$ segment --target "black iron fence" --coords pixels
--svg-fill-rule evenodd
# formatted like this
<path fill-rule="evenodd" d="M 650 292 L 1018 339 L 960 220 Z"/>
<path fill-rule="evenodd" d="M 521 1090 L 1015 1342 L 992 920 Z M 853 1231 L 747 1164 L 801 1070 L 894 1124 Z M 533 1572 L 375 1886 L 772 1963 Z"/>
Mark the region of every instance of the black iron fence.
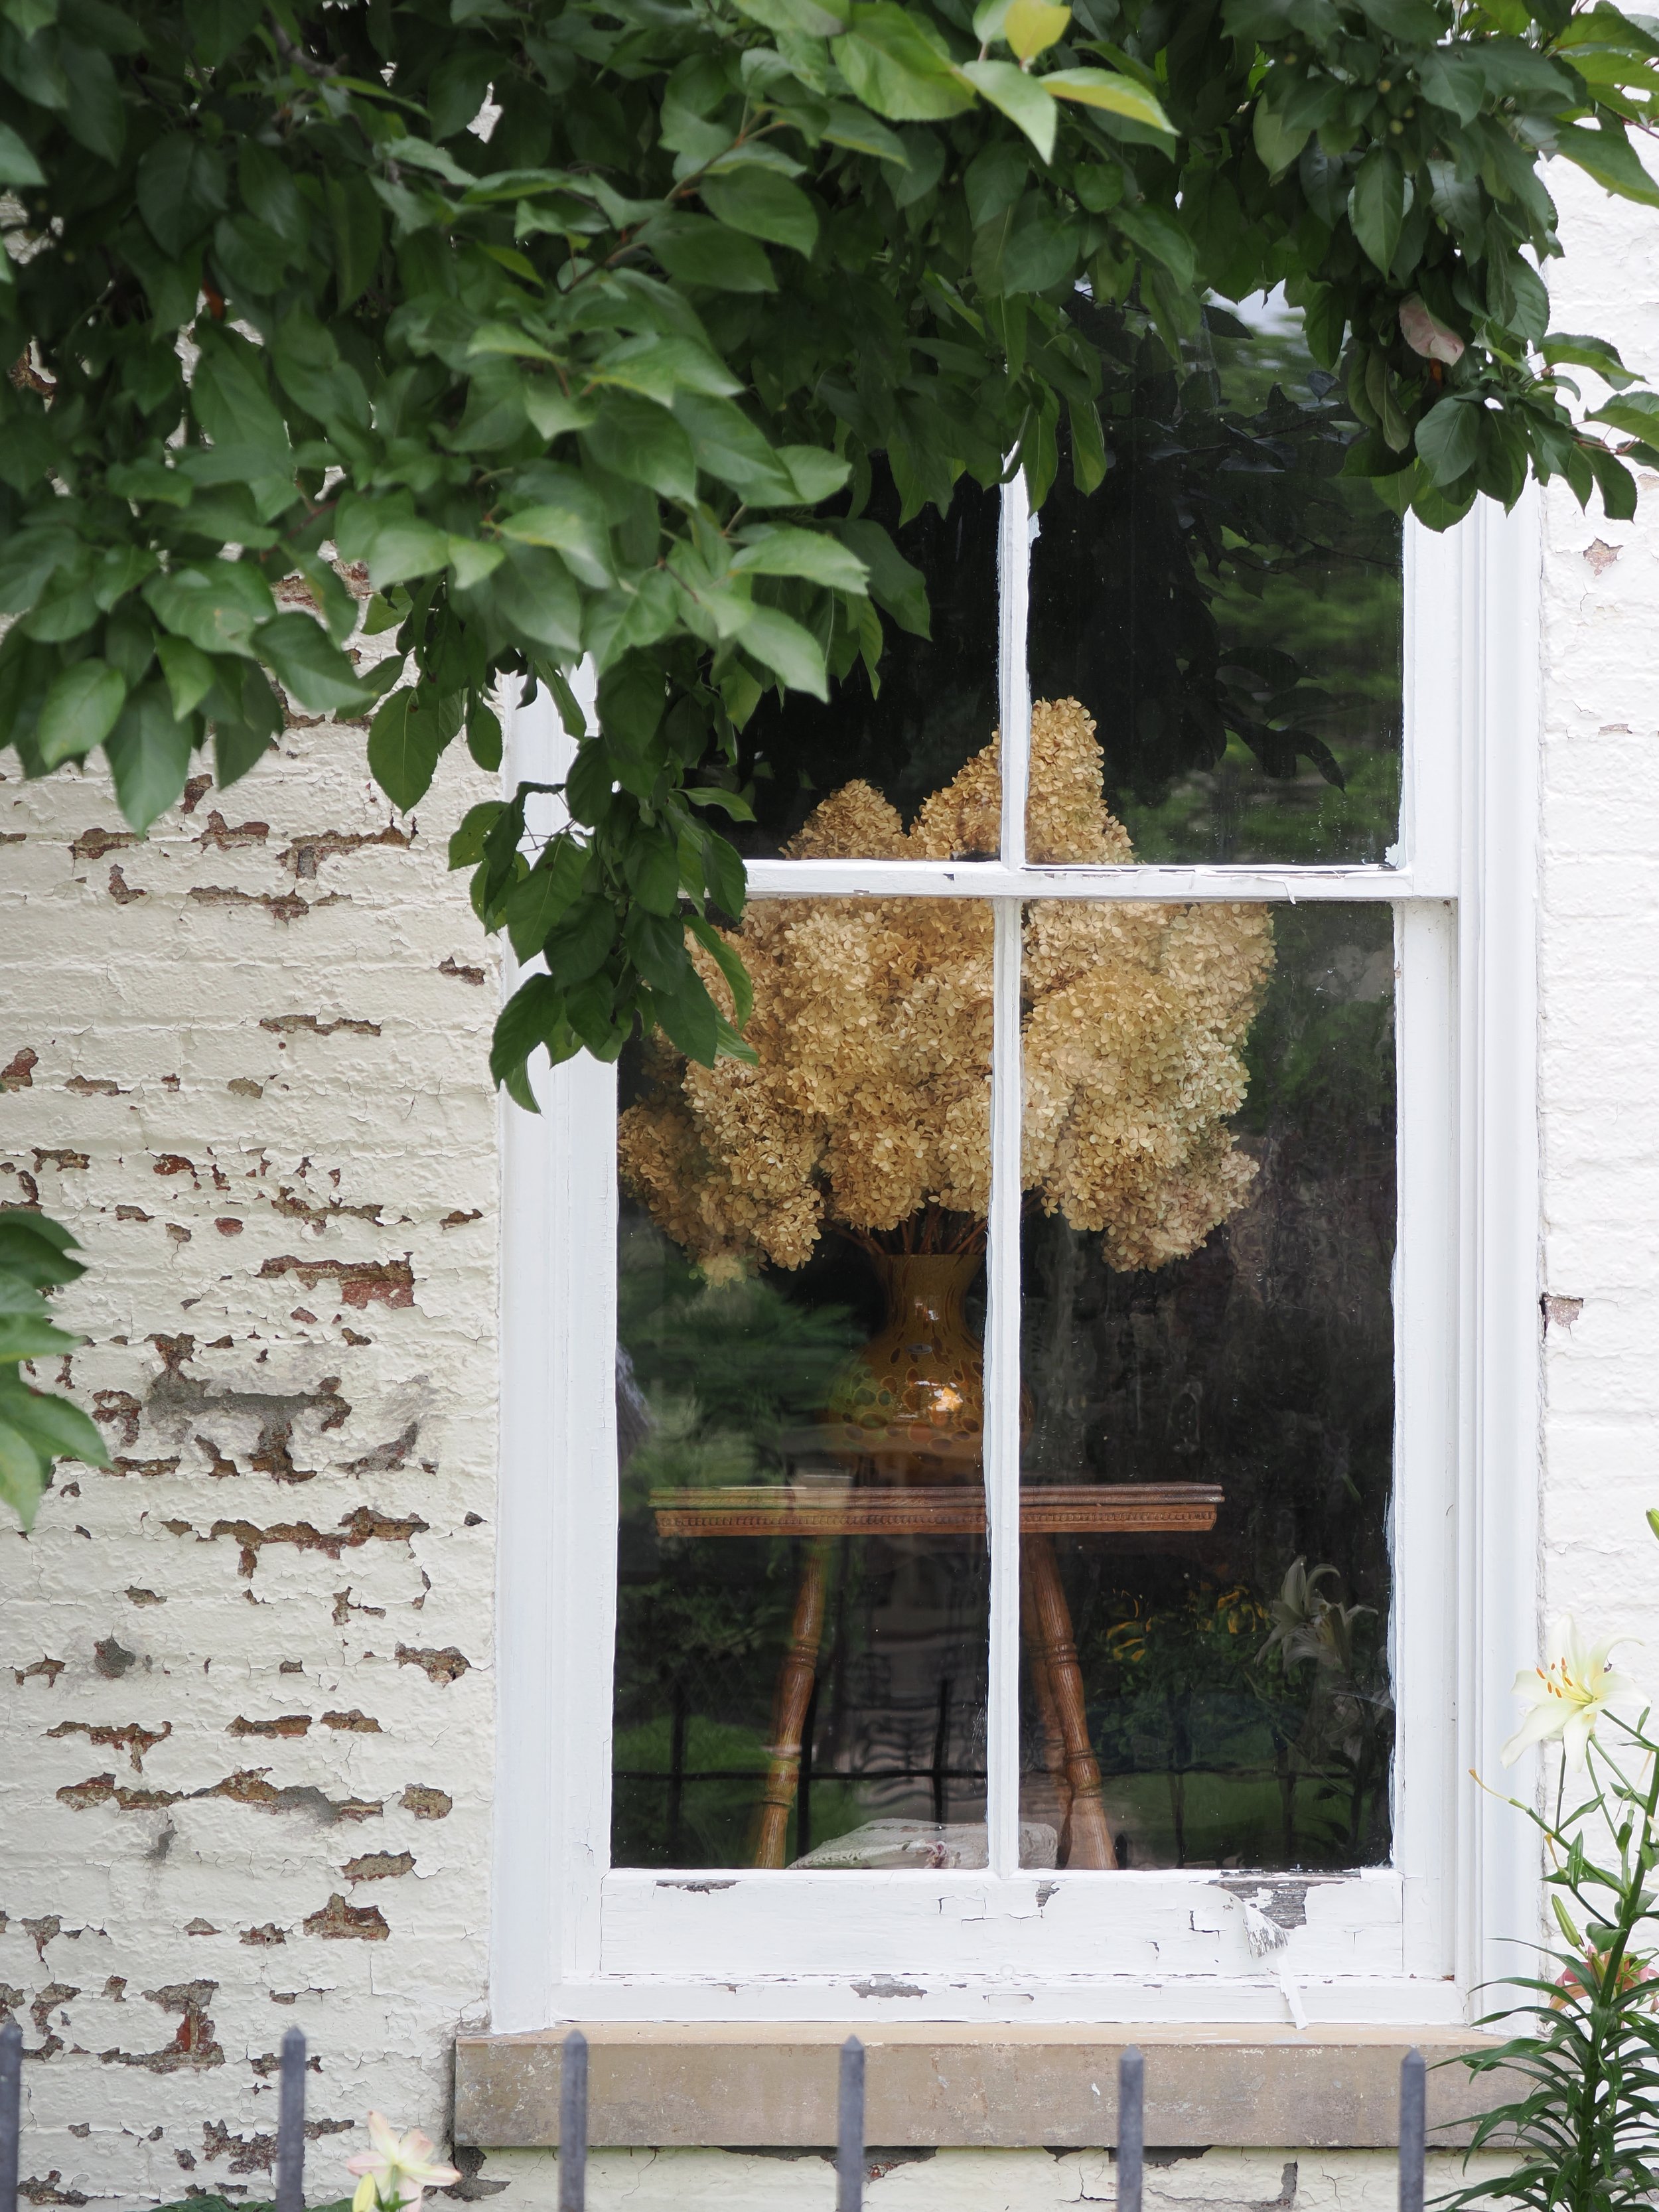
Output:
<path fill-rule="evenodd" d="M 286 2032 L 282 2045 L 275 2175 L 275 2212 L 303 2212 L 306 2039 L 295 2027 Z M 585 2212 L 588 2137 L 588 2045 L 580 2030 L 573 2030 L 564 2040 L 561 2082 L 559 2212 Z M 862 2212 L 866 2177 L 866 2051 L 857 2036 L 849 2036 L 840 2050 L 837 2110 L 836 2212 Z M 1133 2046 L 1122 2051 L 1119 2066 L 1115 2212 L 1142 2212 L 1144 2164 L 1144 2057 Z M 1425 2066 L 1421 2054 L 1413 2050 L 1402 2061 L 1401 2075 L 1398 2212 L 1424 2212 L 1425 2145 Z M 14 2021 L 0 2030 L 0 2212 L 17 2212 L 21 2121 L 21 2030 Z"/>

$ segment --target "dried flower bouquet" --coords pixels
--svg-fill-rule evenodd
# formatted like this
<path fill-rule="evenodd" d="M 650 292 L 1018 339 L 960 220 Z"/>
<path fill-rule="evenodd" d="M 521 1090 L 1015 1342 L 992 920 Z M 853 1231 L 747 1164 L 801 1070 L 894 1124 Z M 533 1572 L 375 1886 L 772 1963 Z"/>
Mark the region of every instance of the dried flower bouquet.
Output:
<path fill-rule="evenodd" d="M 757 902 L 732 937 L 755 985 L 747 1035 L 759 1062 L 696 1066 L 653 1042 L 649 1096 L 622 1116 L 619 1159 L 623 1180 L 711 1279 L 744 1273 L 763 1260 L 788 1270 L 807 1260 L 826 1224 L 877 1250 L 967 1249 L 981 1238 L 988 1203 L 993 948 L 991 907 L 983 901 L 817 897 Z M 1224 1126 L 1247 1091 L 1241 1050 L 1273 959 L 1270 919 L 1264 906 L 1054 901 L 1028 905 L 1023 938 L 1024 1188 L 1077 1230 L 1100 1232 L 1114 1267 L 1155 1267 L 1192 1251 L 1243 1203 L 1255 1172 Z M 852 781 L 819 805 L 789 849 L 797 857 L 951 858 L 996 853 L 1000 798 L 997 738 L 927 801 L 910 830 L 868 784 Z M 1105 863 L 1133 860 L 1128 834 L 1105 808 L 1094 720 L 1069 698 L 1033 708 L 1028 844 L 1033 860 Z"/>

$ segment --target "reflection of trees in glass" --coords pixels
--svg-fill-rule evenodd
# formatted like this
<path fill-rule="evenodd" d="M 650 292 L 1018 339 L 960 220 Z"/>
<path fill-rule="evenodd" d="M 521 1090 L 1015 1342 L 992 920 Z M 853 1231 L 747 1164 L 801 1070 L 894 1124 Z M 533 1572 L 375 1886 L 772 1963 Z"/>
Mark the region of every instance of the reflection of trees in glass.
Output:
<path fill-rule="evenodd" d="M 1146 860 L 1380 860 L 1396 833 L 1400 737 L 1401 529 L 1367 483 L 1340 475 L 1346 448 L 1359 434 L 1333 380 L 1312 366 L 1293 318 L 1254 329 L 1214 306 L 1182 373 L 1121 310 L 1086 312 L 1107 374 L 1101 407 L 1111 467 L 1097 492 L 1081 495 L 1064 467 L 1042 513 L 1033 564 L 1030 662 L 1034 693 L 1077 696 L 1097 718 L 1107 756 L 1107 795 Z"/>
<path fill-rule="evenodd" d="M 1179 371 L 1136 310 L 1094 307 L 1079 297 L 1073 312 L 1100 351 L 1108 475 L 1092 495 L 1077 490 L 1066 454 L 1042 513 L 1034 556 L 1030 660 L 1033 696 L 1076 697 L 1098 721 L 1107 753 L 1106 796 L 1146 860 L 1380 860 L 1396 835 L 1400 745 L 1401 527 L 1366 481 L 1341 475 L 1347 447 L 1361 434 L 1334 380 L 1315 367 L 1288 309 L 1248 324 L 1216 305 Z M 856 665 L 824 703 L 765 700 L 741 733 L 738 775 L 758 819 L 738 840 L 750 852 L 777 852 L 824 793 L 859 776 L 881 791 L 908 823 L 924 799 L 981 747 L 995 721 L 997 495 L 962 479 L 945 517 L 928 507 L 902 523 L 895 489 L 878 464 L 862 495 L 926 579 L 933 633 L 927 641 L 888 627 L 877 684 Z"/>
<path fill-rule="evenodd" d="M 1392 920 L 1386 908 L 1277 908 L 1278 965 L 1245 1046 L 1251 1085 L 1233 1126 L 1260 1170 L 1249 1204 L 1197 1252 L 1158 1271 L 1115 1272 L 1061 1222 L 1029 1221 L 1024 1232 L 1024 1375 L 1036 1404 L 1024 1463 L 1033 1479 L 1213 1481 L 1225 1495 L 1213 1536 L 1061 1547 L 1109 1809 L 1128 1831 L 1132 1862 L 1334 1866 L 1386 1861 L 1389 1848 L 1388 1512 L 1393 1452 L 1392 1264 L 1395 1225 Z M 1327 1658 L 1261 1650 L 1297 1559 L 1326 1566 L 1303 1608 L 1328 1632 Z M 1142 1623 L 1157 1680 L 1127 1659 L 1135 1621 Z"/>
<path fill-rule="evenodd" d="M 741 1863 L 757 1777 L 763 1769 L 771 1686 L 798 1578 L 791 1546 L 753 1541 L 659 1545 L 647 1500 L 652 1488 L 779 1479 L 800 1431 L 815 1423 L 836 1369 L 864 1332 L 842 1305 L 797 1304 L 760 1277 L 710 1285 L 678 1249 L 645 1222 L 625 1220 L 618 1255 L 618 1407 L 622 1485 L 616 1698 L 614 1855 L 620 1864 Z"/>

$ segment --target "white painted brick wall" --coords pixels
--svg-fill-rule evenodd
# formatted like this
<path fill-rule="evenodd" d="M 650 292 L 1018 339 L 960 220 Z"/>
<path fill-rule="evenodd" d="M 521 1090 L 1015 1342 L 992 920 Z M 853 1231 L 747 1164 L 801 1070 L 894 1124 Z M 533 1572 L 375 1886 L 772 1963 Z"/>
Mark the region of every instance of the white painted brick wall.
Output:
<path fill-rule="evenodd" d="M 312 2099 L 311 2195 L 337 2193 L 347 2129 L 372 2106 L 442 2133 L 453 2033 L 484 2019 L 489 1815 L 498 1152 L 483 1053 L 498 982 L 442 842 L 480 781 L 453 760 L 404 837 L 362 775 L 360 733 L 294 729 L 281 757 L 228 795 L 204 790 L 139 846 L 110 839 L 119 817 L 100 779 L 0 785 L 0 1198 L 33 1194 L 82 1236 L 94 1272 L 64 1310 L 94 1340 L 73 1359 L 73 1386 L 104 1418 L 118 1469 L 62 1482 L 30 1538 L 0 1534 L 0 1998 L 28 2024 L 27 2191 L 34 2204 L 152 2202 L 195 2190 L 267 2197 L 277 2040 L 298 2021 L 319 2058 Z M 1659 1489 L 1659 502 L 1625 527 L 1547 501 L 1541 934 L 1545 1284 L 1561 1305 L 1547 1341 L 1543 1541 L 1546 1597 L 1639 1636 L 1654 1629 L 1659 1557 L 1641 1519 Z M 1380 2212 L 1393 2198 L 1387 2157 L 1287 2148 L 1182 2157 L 1148 2175 L 1152 2212 Z M 1659 232 L 1565 176 L 1574 258 L 1553 276 L 1559 325 L 1613 335 L 1636 364 L 1659 368 Z M 1032 2212 L 1113 2199 L 1103 2154 L 945 2152 L 885 2168 L 871 2193 L 888 2212 Z M 592 2171 L 595 2210 L 830 2204 L 827 2163 L 714 2152 L 601 2154 Z M 463 2190 L 539 2212 L 555 2202 L 555 2160 L 526 2152 L 496 2156 Z M 1659 1683 L 1659 1638 L 1636 1662 Z"/>
<path fill-rule="evenodd" d="M 454 2028 L 483 2017 L 489 1825 L 497 1189 L 496 1109 L 484 1063 L 498 981 L 443 842 L 483 780 L 453 763 L 411 823 L 396 826 L 365 778 L 360 730 L 292 729 L 280 757 L 228 794 L 205 790 L 134 844 L 101 777 L 0 785 L 0 943 L 7 948 L 0 1033 L 0 1197 L 38 1196 L 82 1238 L 92 1273 L 61 1306 L 88 1338 L 69 1379 L 104 1424 L 116 1468 L 61 1480 L 29 1538 L 0 1533 L 0 1996 L 27 2025 L 27 2194 L 38 2204 L 209 2191 L 268 2196 L 275 2053 L 284 2028 L 301 2025 L 320 2063 L 311 2087 L 313 2188 L 340 2194 L 344 2131 L 374 2103 L 442 2131 Z"/>

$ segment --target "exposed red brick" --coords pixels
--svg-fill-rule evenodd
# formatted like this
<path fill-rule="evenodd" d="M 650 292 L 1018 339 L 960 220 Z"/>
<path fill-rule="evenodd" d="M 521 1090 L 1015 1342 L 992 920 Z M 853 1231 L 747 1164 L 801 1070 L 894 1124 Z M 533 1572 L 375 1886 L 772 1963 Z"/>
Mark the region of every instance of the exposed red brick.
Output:
<path fill-rule="evenodd" d="M 289 1714 L 265 1720 L 252 1720 L 239 1716 L 228 1725 L 227 1732 L 237 1737 L 290 1738 L 304 1736 L 311 1726 L 311 1717 L 304 1714 Z"/>
<path fill-rule="evenodd" d="M 357 1733 L 381 1733 L 380 1722 L 355 1708 L 348 1711 L 335 1711 L 325 1712 L 321 1717 L 322 1724 L 333 1729 Z"/>
<path fill-rule="evenodd" d="M 395 1518 L 362 1506 L 341 1521 L 337 1531 L 323 1531 L 308 1523 L 275 1524 L 264 1529 L 246 1520 L 222 1520 L 211 1524 L 210 1537 L 233 1536 L 242 1547 L 240 1570 L 244 1577 L 252 1575 L 259 1550 L 267 1544 L 291 1545 L 299 1549 L 319 1551 L 337 1561 L 344 1548 L 357 1548 L 372 1540 L 406 1541 L 413 1534 L 424 1532 L 429 1525 L 417 1516 Z"/>
<path fill-rule="evenodd" d="M 479 967 L 458 963 L 452 956 L 447 956 L 438 965 L 437 972 L 475 986 L 482 986 L 485 980 L 484 970 Z"/>
<path fill-rule="evenodd" d="M 399 1801 L 400 1805 L 418 1819 L 436 1820 L 447 1817 L 453 1808 L 453 1798 L 447 1793 L 434 1787 L 410 1784 L 405 1788 Z"/>
<path fill-rule="evenodd" d="M 330 1219 L 342 1217 L 355 1218 L 381 1226 L 382 1203 L 349 1204 L 332 1199 L 316 1205 L 300 1197 L 290 1186 L 283 1185 L 269 1201 L 274 1212 L 282 1217 L 303 1220 L 320 1235 Z"/>
<path fill-rule="evenodd" d="M 39 1056 L 31 1048 L 22 1047 L 5 1067 L 0 1070 L 0 1091 L 12 1091 L 33 1086 L 33 1071 L 39 1064 Z"/>
<path fill-rule="evenodd" d="M 90 1079 L 77 1075 L 65 1081 L 63 1088 L 76 1096 L 104 1096 L 113 1097 L 128 1095 L 111 1079 Z"/>
<path fill-rule="evenodd" d="M 215 1225 L 219 1233 L 228 1237 L 240 1235 L 244 1232 L 245 1224 L 242 1221 L 232 1217 L 222 1217 L 216 1219 Z"/>
<path fill-rule="evenodd" d="M 264 843 L 269 836 L 270 825 L 265 822 L 252 820 L 234 827 L 228 824 L 223 816 L 216 810 L 210 812 L 206 825 L 197 841 L 202 849 L 231 850 Z"/>
<path fill-rule="evenodd" d="M 129 1456 L 117 1456 L 112 1460 L 112 1472 L 120 1476 L 135 1475 L 146 1478 L 167 1475 L 176 1473 L 180 1462 L 177 1456 L 140 1460 Z"/>
<path fill-rule="evenodd" d="M 331 1893 L 325 1906 L 305 1920 L 302 1929 L 308 1935 L 337 1940 L 352 1939 L 378 1942 L 388 1939 L 391 1930 L 383 1915 L 376 1906 L 356 1907 L 349 1905 L 340 1893 Z"/>
<path fill-rule="evenodd" d="M 187 899 L 194 903 L 227 907 L 262 908 L 279 922 L 289 923 L 302 918 L 318 908 L 344 902 L 342 894 L 330 893 L 321 899 L 308 902 L 296 892 L 252 895 L 229 886 L 193 886 L 187 893 Z"/>
<path fill-rule="evenodd" d="M 346 1863 L 342 1870 L 349 1881 L 356 1882 L 399 1877 L 413 1870 L 415 1862 L 412 1854 L 405 1850 L 394 1853 L 384 1852 L 365 1854 Z"/>
<path fill-rule="evenodd" d="M 295 1273 L 307 1290 L 313 1289 L 319 1281 L 331 1281 L 343 1304 L 363 1310 L 375 1299 L 392 1308 L 412 1306 L 414 1279 L 410 1255 L 402 1260 L 380 1262 L 305 1260 L 291 1255 L 267 1258 L 258 1270 L 262 1279 Z"/>
<path fill-rule="evenodd" d="M 61 1171 L 86 1170 L 89 1166 L 89 1155 L 64 1148 L 47 1149 L 31 1147 L 37 1173 L 49 1164 Z"/>
<path fill-rule="evenodd" d="M 246 1929 L 241 1931 L 239 1939 L 242 1944 L 253 1947 L 270 1947 L 286 1943 L 286 1932 L 272 1922 L 258 1927 Z"/>
<path fill-rule="evenodd" d="M 180 2023 L 171 2044 L 155 2052 L 135 2054 L 115 2049 L 100 2054 L 104 2063 L 117 2063 L 161 2073 L 217 2067 L 224 2063 L 224 2052 L 216 2039 L 213 2022 L 206 2009 L 218 1985 L 216 1981 L 202 1979 L 143 1992 L 145 1998 L 167 2011 L 181 2013 Z"/>
<path fill-rule="evenodd" d="M 117 1206 L 116 1215 L 118 1221 L 132 1221 L 141 1223 L 148 1223 L 153 1220 L 154 1216 L 137 1206 L 129 1204 L 121 1204 Z"/>
<path fill-rule="evenodd" d="M 201 799 L 212 786 L 211 775 L 204 774 L 190 778 L 185 786 L 180 808 L 181 813 L 187 816 L 193 813 Z"/>
<path fill-rule="evenodd" d="M 38 1959 L 44 1962 L 46 1946 L 61 1933 L 62 1920 L 58 1915 L 48 1915 L 37 1918 L 21 1920 L 21 1924 L 34 1942 Z"/>
<path fill-rule="evenodd" d="M 379 1037 L 382 1033 L 380 1023 L 343 1017 L 325 1023 L 314 1015 L 289 1014 L 276 1017 L 262 1018 L 258 1025 L 261 1029 L 276 1035 L 313 1034 L 325 1039 L 338 1032 Z"/>
<path fill-rule="evenodd" d="M 414 1665 L 422 1668 L 434 1684 L 447 1686 L 469 1670 L 471 1663 L 457 1647 L 447 1647 L 441 1650 L 417 1649 L 399 1644 L 395 1650 L 398 1665 Z"/>
<path fill-rule="evenodd" d="M 416 833 L 390 823 L 383 830 L 374 834 L 325 832 L 300 838 L 277 856 L 282 863 L 292 868 L 297 880 L 314 878 L 323 860 L 353 854 L 368 848 L 382 847 L 406 849 L 413 843 Z"/>
<path fill-rule="evenodd" d="M 185 1935 L 194 1936 L 216 1935 L 219 1932 L 216 1927 L 204 1918 L 198 1917 L 185 1924 L 182 1931 Z"/>
<path fill-rule="evenodd" d="M 193 1163 L 186 1157 L 173 1153 L 164 1153 L 158 1156 L 154 1164 L 152 1171 L 158 1176 L 170 1176 L 183 1174 L 197 1176 L 197 1170 Z"/>
<path fill-rule="evenodd" d="M 94 1393 L 94 1420 L 100 1424 L 120 1426 L 121 1432 L 118 1441 L 129 1448 L 137 1443 L 143 1411 L 141 1401 L 130 1392 L 101 1389 Z"/>
<path fill-rule="evenodd" d="M 117 903 L 123 905 L 148 898 L 149 892 L 142 887 L 131 887 L 127 884 L 122 867 L 116 864 L 110 868 L 107 887 L 108 894 Z"/>
<path fill-rule="evenodd" d="M 54 1981 L 40 1988 L 28 2007 L 38 2033 L 44 2037 L 49 2033 L 48 2016 L 55 2008 L 66 2004 L 81 1992 L 78 1987 Z"/>
<path fill-rule="evenodd" d="M 143 1772 L 143 1757 L 172 1734 L 172 1722 L 164 1722 L 159 1730 L 149 1730 L 136 1721 L 119 1724 L 94 1724 L 66 1720 L 45 1732 L 48 1739 L 60 1739 L 74 1735 L 84 1735 L 93 1745 L 126 1752 L 134 1772 Z"/>
<path fill-rule="evenodd" d="M 103 858 L 108 852 L 130 847 L 139 842 L 137 834 L 129 830 L 112 832 L 99 827 L 93 827 L 82 833 L 73 842 L 70 848 L 74 858 L 81 861 L 94 861 Z"/>
<path fill-rule="evenodd" d="M 466 1212 L 455 1210 L 441 1218 L 439 1224 L 441 1230 L 448 1230 L 468 1224 L 483 1218 L 480 1210 L 473 1209 Z"/>
<path fill-rule="evenodd" d="M 62 2190 L 56 2185 L 60 2179 L 60 2170 L 51 2168 L 44 2179 L 33 2177 L 18 2182 L 18 2195 L 36 2206 L 84 2207 L 89 2201 L 85 2194 L 74 2190 Z M 56 2038 L 50 2038 L 48 2043 L 58 2048 L 62 2047 Z"/>
<path fill-rule="evenodd" d="M 46 1656 L 22 1668 L 13 1670 L 15 1682 L 20 1687 L 31 1679 L 45 1677 L 49 1688 L 54 1686 L 58 1676 L 65 1670 L 66 1662 Z"/>
<path fill-rule="evenodd" d="M 55 1794 L 58 1801 L 72 1809 L 80 1810 L 113 1800 L 116 1788 L 114 1776 L 111 1773 L 105 1773 L 88 1778 L 81 1784 L 60 1787 Z"/>

